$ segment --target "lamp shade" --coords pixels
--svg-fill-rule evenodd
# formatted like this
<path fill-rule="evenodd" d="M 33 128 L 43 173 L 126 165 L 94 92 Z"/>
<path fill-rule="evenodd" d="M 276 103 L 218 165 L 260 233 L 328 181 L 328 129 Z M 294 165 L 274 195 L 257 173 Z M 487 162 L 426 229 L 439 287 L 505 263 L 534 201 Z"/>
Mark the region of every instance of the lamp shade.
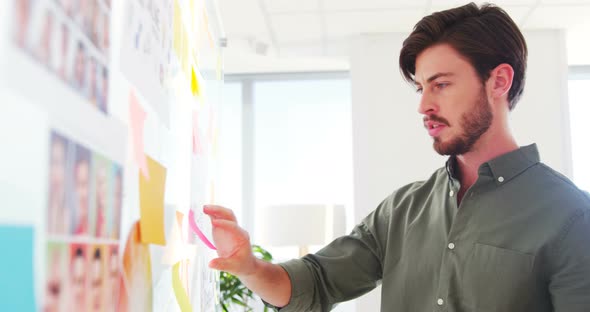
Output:
<path fill-rule="evenodd" d="M 260 244 L 268 246 L 299 246 L 324 245 L 336 237 L 344 234 L 345 224 L 344 205 L 306 204 L 287 204 L 285 205 L 273 205 L 265 207 L 258 215 L 256 225 L 256 239 Z"/>

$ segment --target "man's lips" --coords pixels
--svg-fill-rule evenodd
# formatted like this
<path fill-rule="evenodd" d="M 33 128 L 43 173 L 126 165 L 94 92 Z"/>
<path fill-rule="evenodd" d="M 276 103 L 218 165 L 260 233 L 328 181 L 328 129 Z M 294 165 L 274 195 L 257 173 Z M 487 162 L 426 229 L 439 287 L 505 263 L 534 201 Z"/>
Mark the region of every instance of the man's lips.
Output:
<path fill-rule="evenodd" d="M 439 135 L 447 126 L 446 124 L 429 120 L 424 122 L 424 126 L 427 130 L 430 136 L 434 137 Z"/>

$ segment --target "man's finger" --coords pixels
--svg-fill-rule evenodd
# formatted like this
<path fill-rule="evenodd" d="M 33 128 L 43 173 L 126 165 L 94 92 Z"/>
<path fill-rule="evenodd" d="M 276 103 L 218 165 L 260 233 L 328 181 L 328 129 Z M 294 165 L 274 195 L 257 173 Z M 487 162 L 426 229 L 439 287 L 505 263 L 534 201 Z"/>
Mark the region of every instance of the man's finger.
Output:
<path fill-rule="evenodd" d="M 235 267 L 234 261 L 228 259 L 222 258 L 215 258 L 209 262 L 209 268 L 216 270 L 223 271 L 227 272 L 231 274 L 234 274 L 232 269 Z"/>
<path fill-rule="evenodd" d="M 221 206 L 215 205 L 205 205 L 203 211 L 203 212 L 211 217 L 211 219 L 222 219 L 229 220 L 234 222 L 238 222 L 232 210 Z"/>
<path fill-rule="evenodd" d="M 231 221 L 222 219 L 215 219 L 211 221 L 211 222 L 214 229 L 222 229 L 227 231 L 231 233 L 242 235 L 244 234 L 242 229 L 238 226 L 236 222 Z"/>

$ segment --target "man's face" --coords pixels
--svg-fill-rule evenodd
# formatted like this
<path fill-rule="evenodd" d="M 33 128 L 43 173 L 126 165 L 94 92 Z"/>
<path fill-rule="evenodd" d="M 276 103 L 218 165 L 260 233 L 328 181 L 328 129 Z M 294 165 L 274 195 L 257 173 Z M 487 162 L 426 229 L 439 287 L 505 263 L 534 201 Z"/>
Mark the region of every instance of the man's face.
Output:
<path fill-rule="evenodd" d="M 424 115 L 424 125 L 434 140 L 433 147 L 440 155 L 461 155 L 473 150 L 478 140 L 489 128 L 494 118 L 482 82 L 471 64 L 450 46 L 446 44 L 441 44 L 430 47 L 419 54 L 416 60 L 415 80 L 417 89 L 422 93 L 419 109 L 419 113 Z"/>

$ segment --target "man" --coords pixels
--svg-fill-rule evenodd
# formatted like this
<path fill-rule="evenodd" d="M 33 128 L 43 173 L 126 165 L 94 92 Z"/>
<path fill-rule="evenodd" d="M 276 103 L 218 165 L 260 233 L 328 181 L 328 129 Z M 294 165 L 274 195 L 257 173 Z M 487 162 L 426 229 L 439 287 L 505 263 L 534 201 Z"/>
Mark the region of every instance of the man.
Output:
<path fill-rule="evenodd" d="M 590 198 L 564 177 L 541 163 L 535 145 L 519 148 L 509 128 L 508 116 L 523 92 L 527 52 L 525 40 L 515 24 L 504 11 L 493 5 L 469 5 L 433 14 L 422 19 L 404 42 L 399 58 L 401 70 L 406 79 L 414 83 L 421 96 L 418 111 L 424 118 L 424 125 L 434 141 L 434 148 L 439 154 L 450 155 L 446 165 L 438 170 L 427 180 L 409 184 L 397 190 L 387 198 L 348 235 L 337 239 L 318 253 L 277 265 L 265 263 L 254 258 L 250 250 L 248 234 L 238 227 L 230 210 L 215 206 L 205 206 L 205 212 L 211 216 L 219 257 L 211 261 L 210 266 L 236 275 L 265 301 L 286 311 L 328 311 L 337 303 L 355 298 L 382 284 L 382 311 L 496 311 L 575 312 L 590 311 Z"/>

